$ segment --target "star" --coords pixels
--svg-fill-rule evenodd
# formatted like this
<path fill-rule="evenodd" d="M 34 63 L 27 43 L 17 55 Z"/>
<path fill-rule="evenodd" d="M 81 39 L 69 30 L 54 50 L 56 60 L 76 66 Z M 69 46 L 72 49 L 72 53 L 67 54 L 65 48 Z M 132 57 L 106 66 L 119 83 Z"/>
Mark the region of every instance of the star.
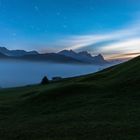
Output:
<path fill-rule="evenodd" d="M 39 11 L 39 7 L 38 6 L 34 6 L 35 11 Z"/>
<path fill-rule="evenodd" d="M 59 16 L 61 15 L 61 12 L 57 12 L 56 15 Z"/>
<path fill-rule="evenodd" d="M 13 34 L 12 32 L 12 36 L 15 37 L 18 35 L 14 32 Z"/>
<path fill-rule="evenodd" d="M 38 27 L 37 26 L 36 31 L 41 31 L 41 29 L 42 28 Z"/>
<path fill-rule="evenodd" d="M 67 20 L 67 17 L 65 16 L 62 17 L 64 18 L 62 19 Z"/>
<path fill-rule="evenodd" d="M 65 29 L 68 27 L 65 23 L 63 26 L 64 30 Z"/>
<path fill-rule="evenodd" d="M 90 8 L 91 11 L 95 10 L 95 9 L 92 5 Z"/>
<path fill-rule="evenodd" d="M 35 29 L 34 25 L 31 25 L 30 27 L 32 30 Z"/>

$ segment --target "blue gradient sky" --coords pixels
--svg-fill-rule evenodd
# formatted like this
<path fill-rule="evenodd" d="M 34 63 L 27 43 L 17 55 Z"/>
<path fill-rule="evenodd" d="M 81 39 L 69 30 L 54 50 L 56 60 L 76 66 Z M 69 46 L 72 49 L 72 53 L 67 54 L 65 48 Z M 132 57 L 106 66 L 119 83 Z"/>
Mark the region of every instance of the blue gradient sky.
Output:
<path fill-rule="evenodd" d="M 87 50 L 94 54 L 102 53 L 107 57 L 113 57 L 125 54 L 139 53 L 140 49 L 140 1 L 138 0 L 0 0 L 0 46 L 4 46 L 10 49 L 23 49 L 30 50 L 35 49 L 41 52 L 47 52 L 58 51 L 62 49 L 73 49 L 79 51 L 83 50 Z"/>

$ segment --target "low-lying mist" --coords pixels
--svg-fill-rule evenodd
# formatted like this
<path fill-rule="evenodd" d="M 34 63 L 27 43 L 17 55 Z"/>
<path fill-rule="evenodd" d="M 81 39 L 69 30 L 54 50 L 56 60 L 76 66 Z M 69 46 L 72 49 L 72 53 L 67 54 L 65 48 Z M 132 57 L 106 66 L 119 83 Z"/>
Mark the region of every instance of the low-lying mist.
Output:
<path fill-rule="evenodd" d="M 86 65 L 68 64 L 64 64 L 40 62 L 36 62 L 18 61 L 0 60 L 0 87 L 4 88 L 8 87 L 12 87 L 21 86 L 39 83 L 45 74 L 50 80 L 53 77 L 59 76 L 63 78 L 77 76 L 86 74 L 96 72 L 106 67 L 108 67 L 108 65 L 103 66 L 93 65 Z"/>

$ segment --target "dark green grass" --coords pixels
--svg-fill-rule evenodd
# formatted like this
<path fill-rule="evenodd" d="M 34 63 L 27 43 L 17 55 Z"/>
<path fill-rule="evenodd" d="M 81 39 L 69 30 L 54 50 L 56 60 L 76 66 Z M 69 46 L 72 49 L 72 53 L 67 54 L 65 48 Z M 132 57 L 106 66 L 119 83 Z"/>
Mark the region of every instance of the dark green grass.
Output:
<path fill-rule="evenodd" d="M 51 83 L 45 86 L 38 85 L 18 88 L 1 90 L 0 93 L 0 140 L 140 140 L 140 134 L 139 132 L 140 128 L 140 59 L 139 57 L 120 65 L 109 68 L 98 73 L 80 77 L 67 79 L 55 83 Z"/>

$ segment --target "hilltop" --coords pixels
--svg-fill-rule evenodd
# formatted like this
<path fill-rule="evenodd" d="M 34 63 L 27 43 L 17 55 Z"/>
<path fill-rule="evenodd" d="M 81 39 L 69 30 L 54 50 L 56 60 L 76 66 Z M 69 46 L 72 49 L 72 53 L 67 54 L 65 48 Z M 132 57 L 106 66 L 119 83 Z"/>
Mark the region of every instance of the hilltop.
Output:
<path fill-rule="evenodd" d="M 116 66 L 114 66 L 94 74 L 90 74 L 84 76 L 66 79 L 56 82 L 54 82 L 44 86 L 38 85 L 9 89 L 5 89 L 0 91 L 0 136 L 1 140 L 47 140 L 91 140 L 131 140 L 135 140 L 140 139 L 139 128 L 140 130 L 140 101 L 139 103 L 140 95 L 140 57 L 137 58 Z"/>

